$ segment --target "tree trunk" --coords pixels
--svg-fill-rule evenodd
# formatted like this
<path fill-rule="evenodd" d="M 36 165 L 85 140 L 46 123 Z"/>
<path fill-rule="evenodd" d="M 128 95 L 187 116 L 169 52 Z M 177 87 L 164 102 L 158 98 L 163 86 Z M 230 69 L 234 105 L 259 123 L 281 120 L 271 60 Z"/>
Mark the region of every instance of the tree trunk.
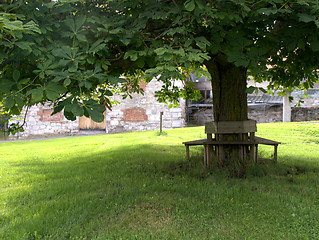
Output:
<path fill-rule="evenodd" d="M 224 55 L 220 54 L 205 62 L 205 64 L 212 77 L 213 103 L 214 122 L 225 121 L 243 121 L 248 119 L 247 108 L 247 95 L 246 91 L 247 79 L 247 68 L 235 66 L 233 63 L 229 63 Z M 245 175 L 248 162 L 248 147 L 246 147 L 235 145 L 219 146 L 218 148 L 217 161 L 219 165 L 227 167 L 230 170 L 231 174 L 240 177 Z M 230 134 L 226 135 L 225 134 L 215 136 L 219 140 L 226 141 L 247 140 L 248 136 L 247 134 Z"/>

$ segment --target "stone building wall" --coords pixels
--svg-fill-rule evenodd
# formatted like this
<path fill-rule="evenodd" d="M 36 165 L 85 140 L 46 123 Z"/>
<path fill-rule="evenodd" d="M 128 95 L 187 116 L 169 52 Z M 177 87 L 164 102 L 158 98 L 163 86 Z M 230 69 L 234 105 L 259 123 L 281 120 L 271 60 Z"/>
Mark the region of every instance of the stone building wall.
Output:
<path fill-rule="evenodd" d="M 79 124 L 78 119 L 74 121 L 70 121 L 65 118 L 61 112 L 51 116 L 53 109 L 49 105 L 45 105 L 37 104 L 39 105 L 33 106 L 29 109 L 25 119 L 24 132 L 20 132 L 13 136 L 8 136 L 11 138 L 25 138 L 35 136 L 42 136 L 46 137 L 51 136 L 63 134 L 74 134 L 78 133 L 79 129 Z M 15 118 L 10 122 L 17 122 L 24 123 L 22 117 Z M 24 112 L 23 114 L 21 116 L 24 116 Z"/>
<path fill-rule="evenodd" d="M 106 110 L 106 120 L 105 133 L 114 133 L 136 131 L 155 130 L 160 128 L 160 112 L 163 112 L 163 129 L 177 128 L 185 126 L 185 101 L 181 100 L 181 104 L 180 107 L 174 108 L 169 108 L 167 104 L 159 103 L 156 99 L 154 93 L 161 88 L 161 83 L 153 79 L 146 87 L 146 83 L 143 87 L 145 91 L 144 95 L 138 94 L 134 94 L 132 99 L 128 98 L 123 100 L 121 96 L 114 96 L 114 100 L 119 101 L 121 104 L 112 106 L 112 111 Z M 35 136 L 44 136 L 44 137 L 56 135 L 74 135 L 84 133 L 79 127 L 79 117 L 74 121 L 70 121 L 65 118 L 62 113 L 58 113 L 52 116 L 51 115 L 53 109 L 48 105 L 43 106 L 39 104 L 30 108 L 26 117 L 26 122 L 24 128 L 25 131 L 19 133 L 14 136 L 8 136 L 11 138 L 27 138 Z M 23 118 L 16 118 L 10 122 L 23 122 Z"/>
<path fill-rule="evenodd" d="M 128 98 L 123 100 L 121 96 L 115 96 L 114 100 L 121 102 L 119 105 L 115 105 L 112 107 L 112 111 L 107 110 L 106 115 L 107 132 L 112 133 L 136 131 L 155 130 L 160 128 L 160 112 L 163 112 L 163 129 L 185 127 L 185 100 L 180 100 L 180 106 L 176 108 L 169 108 L 167 104 L 160 103 L 156 100 L 154 92 L 161 89 L 161 83 L 153 79 L 147 86 L 144 86 L 144 95 L 134 94 L 132 99 Z"/>

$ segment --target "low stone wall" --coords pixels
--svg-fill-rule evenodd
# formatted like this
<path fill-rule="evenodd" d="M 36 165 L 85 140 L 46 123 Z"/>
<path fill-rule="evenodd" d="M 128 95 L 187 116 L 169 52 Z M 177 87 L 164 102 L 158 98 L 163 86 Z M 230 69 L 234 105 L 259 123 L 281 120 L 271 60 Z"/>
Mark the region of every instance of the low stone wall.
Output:
<path fill-rule="evenodd" d="M 279 122 L 282 122 L 283 116 L 282 110 L 283 112 L 282 106 L 271 106 L 273 107 L 257 108 L 251 108 L 250 107 L 248 116 L 251 119 L 257 120 L 258 123 Z M 291 109 L 291 120 L 292 122 L 313 121 L 318 121 L 319 119 L 319 107 L 296 107 Z"/>
<path fill-rule="evenodd" d="M 282 122 L 283 118 L 283 109 L 282 105 L 278 105 L 270 106 L 265 105 L 263 106 L 253 107 L 249 107 L 248 110 L 248 118 L 251 119 L 255 120 L 259 123 L 265 123 L 278 122 Z"/>
<path fill-rule="evenodd" d="M 293 122 L 310 121 L 319 121 L 319 107 L 302 108 L 302 107 L 300 108 L 293 108 L 292 111 L 292 120 Z"/>
<path fill-rule="evenodd" d="M 282 122 L 283 116 L 283 110 L 282 105 L 275 105 L 271 106 L 263 105 L 265 106 L 259 105 L 261 106 L 249 107 L 248 110 L 248 118 L 255 120 L 259 123 Z M 291 122 L 312 121 L 319 121 L 319 107 L 296 107 L 291 109 Z M 193 112 L 189 122 L 189 126 L 203 126 L 206 121 L 212 121 L 211 117 L 213 113 L 213 109 L 208 108 L 203 109 L 194 111 Z"/>

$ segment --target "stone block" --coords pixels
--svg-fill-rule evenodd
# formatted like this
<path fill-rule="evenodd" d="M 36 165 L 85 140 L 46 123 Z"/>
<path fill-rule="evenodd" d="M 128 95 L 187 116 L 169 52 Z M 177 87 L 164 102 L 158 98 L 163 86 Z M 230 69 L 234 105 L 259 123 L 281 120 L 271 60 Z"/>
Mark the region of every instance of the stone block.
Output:
<path fill-rule="evenodd" d="M 176 120 L 172 121 L 172 127 L 174 128 L 178 127 L 182 127 L 182 122 L 179 120 Z"/>
<path fill-rule="evenodd" d="M 111 120 L 110 123 L 110 125 L 115 126 L 116 126 L 120 123 L 119 122 L 118 120 Z"/>

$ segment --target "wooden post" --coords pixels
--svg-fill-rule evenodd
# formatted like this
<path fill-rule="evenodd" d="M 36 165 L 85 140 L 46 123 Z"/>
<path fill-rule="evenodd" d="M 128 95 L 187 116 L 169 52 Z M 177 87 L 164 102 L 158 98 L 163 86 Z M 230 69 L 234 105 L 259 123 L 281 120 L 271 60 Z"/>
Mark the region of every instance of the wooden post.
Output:
<path fill-rule="evenodd" d="M 249 160 L 256 162 L 257 162 L 257 160 L 255 156 L 255 151 L 256 145 L 251 145 L 250 148 L 250 157 L 251 159 Z M 255 142 L 255 134 L 254 132 L 250 132 L 250 142 Z"/>
<path fill-rule="evenodd" d="M 163 112 L 160 112 L 160 134 L 162 134 L 162 125 L 163 121 L 162 120 L 163 116 Z"/>
<path fill-rule="evenodd" d="M 258 144 L 256 144 L 255 147 L 255 161 L 257 164 L 258 160 Z"/>
<path fill-rule="evenodd" d="M 190 161 L 190 156 L 189 149 L 189 145 L 186 145 L 186 156 L 188 161 Z"/>
<path fill-rule="evenodd" d="M 274 162 L 277 162 L 277 146 L 279 145 L 274 145 Z"/>
<path fill-rule="evenodd" d="M 207 160 L 207 150 L 206 146 L 208 145 L 204 144 L 204 166 L 206 166 Z"/>

